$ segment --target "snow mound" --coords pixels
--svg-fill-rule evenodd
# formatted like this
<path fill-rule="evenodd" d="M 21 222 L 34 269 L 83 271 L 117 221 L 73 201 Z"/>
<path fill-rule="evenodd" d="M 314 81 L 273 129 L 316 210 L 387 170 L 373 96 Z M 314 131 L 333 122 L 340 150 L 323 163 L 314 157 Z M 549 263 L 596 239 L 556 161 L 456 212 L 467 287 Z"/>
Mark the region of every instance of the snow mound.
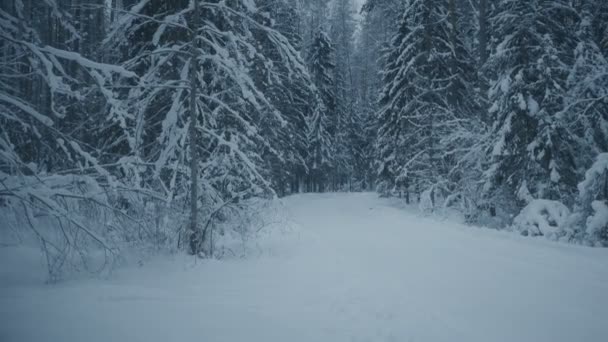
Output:
<path fill-rule="evenodd" d="M 512 229 L 520 232 L 524 235 L 555 237 L 555 235 L 564 230 L 568 219 L 570 215 L 570 211 L 562 202 L 541 199 L 537 199 L 532 201 L 525 207 L 521 211 L 515 218 L 513 222 Z"/>

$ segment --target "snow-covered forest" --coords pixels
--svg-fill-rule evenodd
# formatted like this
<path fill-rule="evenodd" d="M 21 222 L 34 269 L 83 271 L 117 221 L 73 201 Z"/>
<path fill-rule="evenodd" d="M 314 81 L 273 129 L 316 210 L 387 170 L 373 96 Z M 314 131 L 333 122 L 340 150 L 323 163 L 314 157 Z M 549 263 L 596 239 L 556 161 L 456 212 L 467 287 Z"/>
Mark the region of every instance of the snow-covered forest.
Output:
<path fill-rule="evenodd" d="M 94 0 L 2 0 L 0 73 L 0 200 L 3 231 L 15 235 L 29 229 L 42 244 L 53 273 L 73 257 L 98 248 L 113 258 L 122 244 L 178 245 L 193 254 L 213 255 L 212 233 L 238 212 L 247 212 L 253 199 L 265 199 L 303 192 L 376 190 L 381 196 L 397 196 L 430 212 L 451 208 L 459 209 L 469 223 L 596 246 L 608 245 L 608 82 L 608 3 L 602 0 L 559 1 L 369 0 L 361 4 L 348 0 L 236 0 L 232 1 Z"/>
<path fill-rule="evenodd" d="M 290 249 L 284 237 L 296 234 L 304 241 L 319 239 L 329 222 L 340 228 L 326 237 L 345 251 L 363 243 L 384 236 L 387 247 L 409 238 L 407 231 L 359 232 L 351 236 L 339 220 L 355 225 L 376 220 L 389 226 L 409 223 L 414 217 L 484 228 L 481 240 L 503 253 L 509 248 L 532 259 L 551 245 L 564 250 L 553 259 L 574 272 L 579 262 L 593 261 L 577 277 L 601 282 L 585 293 L 603 304 L 608 300 L 597 291 L 608 279 L 590 277 L 591 271 L 607 271 L 604 247 L 608 247 L 608 0 L 0 0 L 0 256 L 15 265 L 28 260 L 27 247 L 39 251 L 45 281 L 54 282 L 87 272 L 106 275 L 133 259 L 180 255 L 203 263 L 218 259 L 244 259 L 267 248 Z M 443 239 L 450 250 L 449 238 L 476 249 L 477 237 L 432 225 L 432 238 L 415 229 L 408 254 L 372 254 L 372 259 L 428 257 L 417 244 Z M 343 257 L 317 241 L 311 249 L 330 259 Z M 556 297 L 578 286 L 567 282 L 554 289 Z M 588 342 L 603 334 L 581 325 Z M 565 332 L 530 340 L 568 340 Z M 421 340 L 449 340 L 446 335 L 422 335 Z M 289 210 L 307 223 L 296 229 Z M 12 265 L 0 280 L 15 281 Z M 483 334 L 466 340 L 499 340 Z M 368 340 L 406 340 L 385 335 Z M 543 274 L 531 266 L 520 274 Z M 398 207 L 409 215 L 392 212 L 386 206 Z M 524 332 L 512 341 L 531 337 Z M 596 306 L 593 317 L 603 317 Z M 445 262 L 441 255 L 430 260 Z"/>

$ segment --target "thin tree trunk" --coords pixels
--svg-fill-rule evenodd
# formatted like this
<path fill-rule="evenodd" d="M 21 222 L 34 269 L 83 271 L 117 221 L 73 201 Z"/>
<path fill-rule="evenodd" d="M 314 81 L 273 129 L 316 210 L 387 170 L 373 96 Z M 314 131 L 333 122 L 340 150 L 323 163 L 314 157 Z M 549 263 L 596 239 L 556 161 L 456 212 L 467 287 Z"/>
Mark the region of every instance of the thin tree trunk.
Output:
<path fill-rule="evenodd" d="M 190 72 L 190 118 L 189 137 L 190 143 L 191 167 L 191 204 L 190 227 L 190 241 L 191 253 L 197 255 L 201 250 L 203 241 L 201 241 L 202 237 L 198 229 L 198 162 L 197 143 L 198 141 L 196 123 L 197 125 L 197 107 L 196 103 L 197 91 L 197 78 L 198 64 L 197 53 L 198 9 L 198 2 L 194 0 L 194 11 L 192 28 Z"/>
<path fill-rule="evenodd" d="M 457 42 L 457 16 L 455 0 L 449 0 L 448 6 L 449 14 L 449 21 L 451 25 L 451 31 L 449 35 L 450 40 L 453 47 L 453 53 L 451 57 L 450 63 L 451 73 L 453 76 L 457 71 L 457 64 L 458 58 L 457 54 L 458 52 L 456 48 Z M 454 107 L 457 103 L 457 99 L 455 95 L 456 91 L 455 81 L 451 83 L 451 88 L 449 91 L 448 98 L 448 102 L 450 106 Z"/>
<path fill-rule="evenodd" d="M 478 50 L 479 58 L 479 69 L 483 66 L 487 60 L 487 43 L 488 39 L 487 24 L 487 0 L 479 0 L 479 18 L 478 16 L 479 24 L 478 40 L 479 42 Z"/>

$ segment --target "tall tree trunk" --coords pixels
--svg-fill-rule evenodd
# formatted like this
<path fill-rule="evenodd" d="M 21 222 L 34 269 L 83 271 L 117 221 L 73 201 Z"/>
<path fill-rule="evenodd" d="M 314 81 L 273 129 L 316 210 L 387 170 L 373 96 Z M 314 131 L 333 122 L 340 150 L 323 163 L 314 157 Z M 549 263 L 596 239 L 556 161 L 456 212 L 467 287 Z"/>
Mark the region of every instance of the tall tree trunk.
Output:
<path fill-rule="evenodd" d="M 479 61 L 479 67 L 483 66 L 487 60 L 488 55 L 487 52 L 488 32 L 487 31 L 487 0 L 479 0 L 479 15 L 478 19 L 479 23 L 478 39 L 479 43 L 478 47 Z"/>
<path fill-rule="evenodd" d="M 196 103 L 197 91 L 198 51 L 197 36 L 199 15 L 198 6 L 198 1 L 194 0 L 194 13 L 192 21 L 191 55 L 190 68 L 190 118 L 189 137 L 190 143 L 191 167 L 191 190 L 190 243 L 191 253 L 196 255 L 200 252 L 203 243 L 202 238 L 198 228 L 198 161 L 197 144 L 198 140 L 197 133 L 197 107 Z"/>
<path fill-rule="evenodd" d="M 488 0 L 479 0 L 478 19 L 479 28 L 478 35 L 478 68 L 479 84 L 481 92 L 480 93 L 481 99 L 486 100 L 489 88 L 488 84 L 483 74 L 482 69 L 488 58 L 488 34 L 489 36 L 488 27 Z M 487 114 L 480 118 L 486 122 L 486 123 L 491 124 L 491 118 Z"/>
<path fill-rule="evenodd" d="M 456 5 L 455 0 L 449 0 L 448 6 L 449 14 L 449 21 L 451 25 L 451 31 L 449 35 L 451 42 L 450 42 L 453 47 L 453 51 L 450 62 L 451 74 L 455 76 L 457 69 L 457 62 L 458 58 L 457 54 L 458 52 L 456 48 L 457 44 L 457 33 L 458 35 L 457 18 Z M 457 100 L 456 95 L 455 82 L 452 82 L 452 85 L 448 95 L 448 103 L 453 109 L 456 104 Z"/>

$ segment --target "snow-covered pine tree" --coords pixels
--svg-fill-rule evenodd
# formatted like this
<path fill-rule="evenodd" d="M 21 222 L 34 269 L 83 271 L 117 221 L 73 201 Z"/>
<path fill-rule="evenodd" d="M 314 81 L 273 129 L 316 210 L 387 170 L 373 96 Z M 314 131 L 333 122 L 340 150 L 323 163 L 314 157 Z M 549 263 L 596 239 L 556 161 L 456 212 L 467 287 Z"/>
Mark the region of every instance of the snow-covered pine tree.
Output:
<path fill-rule="evenodd" d="M 310 51 L 313 44 L 317 37 L 317 34 L 320 29 L 327 29 L 328 9 L 331 0 L 311 0 L 307 1 L 297 0 L 291 0 L 293 4 L 294 1 L 301 14 L 302 19 L 299 26 L 300 32 L 300 36 L 304 39 L 302 44 L 304 56 L 308 61 Z"/>
<path fill-rule="evenodd" d="M 593 37 L 596 43 L 604 55 L 605 58 L 608 58 L 608 4 L 606 1 L 598 0 L 583 0 L 581 2 L 584 7 L 587 3 L 593 9 L 592 14 L 593 12 L 591 25 L 593 33 Z"/>
<path fill-rule="evenodd" d="M 268 165 L 268 169 L 272 174 L 271 179 L 275 190 L 281 195 L 298 192 L 300 181 L 304 179 L 308 171 L 307 167 L 308 151 L 307 128 L 307 118 L 311 116 L 316 95 L 316 89 L 307 72 L 296 75 L 290 74 L 281 61 L 280 51 L 268 40 L 268 36 L 262 33 L 258 35 L 254 29 L 254 37 L 260 41 L 262 54 L 272 62 L 272 69 L 260 64 L 254 67 L 255 81 L 257 85 L 273 105 L 284 116 L 286 123 L 284 127 L 274 127 L 269 124 L 261 125 L 265 135 L 271 137 L 270 145 L 277 151 L 273 152 L 269 151 L 265 152 L 263 158 Z M 257 5 L 260 10 L 258 20 L 267 26 L 276 30 L 288 39 L 292 46 L 296 47 L 301 46 L 301 38 L 293 23 L 301 21 L 293 7 L 284 0 L 258 0 Z M 268 75 L 271 71 L 276 73 L 279 79 L 273 79 Z"/>
<path fill-rule="evenodd" d="M 335 65 L 334 58 L 334 50 L 330 38 L 323 30 L 319 30 L 309 53 L 308 63 L 311 76 L 317 88 L 322 105 L 317 105 L 314 109 L 314 113 L 309 119 L 308 127 L 309 145 L 311 159 L 309 163 L 310 175 L 308 189 L 314 191 L 326 191 L 330 185 L 331 178 L 329 177 L 333 172 L 334 166 L 334 144 L 332 139 L 336 134 L 338 127 L 338 120 L 336 110 L 336 102 L 334 72 Z"/>
<path fill-rule="evenodd" d="M 284 77 L 290 80 L 307 77 L 307 71 L 297 52 L 286 37 L 258 20 L 256 6 L 251 1 L 198 1 L 198 14 L 193 1 L 184 0 L 173 2 L 154 0 L 142 0 L 116 21 L 107 40 L 109 47 L 124 52 L 120 62 L 127 68 L 141 74 L 138 84 L 126 84 L 131 90 L 127 95 L 133 115 L 122 118 L 131 129 L 126 139 L 131 145 L 133 157 L 154 168 L 140 174 L 153 188 L 164 191 L 169 198 L 186 201 L 184 197 L 191 181 L 189 173 L 191 156 L 186 148 L 195 147 L 200 160 L 200 194 L 198 207 L 207 221 L 218 208 L 251 196 L 265 196 L 273 193 L 269 170 L 263 159 L 264 153 L 278 153 L 267 128 L 283 129 L 288 122 L 255 82 L 254 76 L 260 74 L 262 69 L 269 82 L 281 83 Z M 196 121 L 191 119 L 189 108 L 192 104 L 190 88 L 192 78 L 196 83 L 195 101 L 197 110 Z M 209 246 L 205 238 L 210 225 L 199 221 L 199 239 Z M 279 60 L 273 60 L 263 54 L 270 44 Z M 196 127 L 197 137 L 196 141 L 191 140 L 190 127 Z M 261 36 L 268 45 L 260 47 Z M 198 64 L 198 68 L 192 68 L 192 63 Z"/>
<path fill-rule="evenodd" d="M 456 23 L 456 11 L 453 1 L 423 1 L 413 0 L 408 2 L 397 33 L 393 39 L 392 46 L 386 59 L 387 63 L 384 74 L 384 87 L 381 94 L 377 146 L 379 153 L 378 167 L 379 190 L 386 193 L 396 187 L 407 192 L 411 189 L 418 194 L 427 193 L 432 206 L 435 206 L 435 196 L 439 194 L 446 196 L 451 189 L 447 176 L 456 157 L 448 152 L 454 148 L 450 134 L 457 122 L 477 113 L 477 104 L 474 91 L 475 81 L 474 62 L 462 41 Z"/>
<path fill-rule="evenodd" d="M 489 110 L 493 118 L 493 142 L 487 153 L 489 161 L 485 174 L 484 187 L 487 194 L 497 195 L 505 201 L 501 208 L 515 211 L 532 198 L 563 200 L 571 199 L 576 186 L 573 142 L 567 132 L 563 118 L 559 113 L 564 109 L 567 72 L 571 64 L 571 52 L 573 48 L 573 36 L 570 30 L 574 25 L 573 10 L 566 0 L 549 1 L 541 0 L 503 0 L 498 3 L 493 19 L 493 36 L 498 39 L 485 66 L 494 74 L 489 95 L 491 106 Z"/>
<path fill-rule="evenodd" d="M 484 98 L 480 92 L 483 87 L 478 70 L 479 63 L 472 52 L 475 44 L 470 36 L 475 32 L 473 23 L 464 23 L 472 21 L 472 9 L 470 4 L 464 4 L 455 0 L 447 0 L 447 33 L 449 41 L 448 68 L 448 74 L 450 79 L 447 90 L 447 101 L 449 109 L 452 113 L 447 124 L 448 132 L 441 138 L 440 143 L 444 161 L 447 170 L 446 179 L 447 183 L 443 190 L 446 197 L 445 205 L 453 205 L 455 200 L 459 201 L 462 209 L 470 213 L 473 208 L 472 204 L 478 200 L 477 180 L 481 173 L 479 158 L 482 154 L 482 146 L 487 143 L 487 128 L 483 121 L 483 110 Z"/>
<path fill-rule="evenodd" d="M 328 176 L 332 171 L 333 165 L 333 143 L 330 135 L 327 129 L 328 123 L 327 112 L 323 102 L 319 94 L 319 98 L 315 101 L 314 110 L 311 116 L 307 118 L 307 133 L 309 153 L 308 156 L 308 176 L 305 183 L 306 191 L 311 192 L 322 192 L 327 190 L 327 185 L 329 181 Z"/>
<path fill-rule="evenodd" d="M 303 14 L 297 11 L 296 0 L 256 0 L 256 5 L 259 9 L 259 13 L 266 13 L 264 16 L 272 21 L 269 25 L 285 36 L 296 50 L 301 51 L 303 39 L 299 30 L 298 25 L 303 19 L 302 18 Z"/>
<path fill-rule="evenodd" d="M 407 24 L 407 18 L 403 16 L 396 34 L 392 39 L 391 46 L 388 50 L 386 58 L 386 63 L 383 73 L 383 81 L 385 85 L 381 93 L 379 102 L 380 108 L 377 119 L 377 136 L 375 144 L 377 163 L 377 191 L 384 196 L 389 196 L 394 189 L 400 172 L 400 166 L 406 162 L 406 153 L 408 153 L 404 139 L 406 124 L 399 110 L 405 106 L 405 97 L 402 91 L 407 81 L 400 72 L 401 64 L 400 55 L 408 47 L 403 44 L 410 31 Z"/>
<path fill-rule="evenodd" d="M 334 89 L 336 107 L 335 116 L 337 121 L 335 134 L 332 138 L 334 142 L 335 150 L 334 162 L 335 168 L 332 178 L 332 190 L 340 190 L 348 187 L 354 175 L 355 154 L 354 147 L 350 140 L 355 132 L 360 132 L 361 128 L 356 126 L 361 122 L 356 117 L 356 112 L 354 106 L 355 102 L 352 63 L 353 47 L 352 43 L 356 27 L 354 16 L 354 6 L 351 0 L 335 0 L 330 9 L 331 14 L 329 20 L 330 27 L 329 34 L 335 50 Z"/>
<path fill-rule="evenodd" d="M 594 25 L 595 9 L 593 2 L 584 2 L 578 10 L 579 14 L 576 36 L 578 41 L 574 51 L 574 62 L 568 76 L 567 83 L 568 92 L 567 105 L 562 115 L 568 123 L 569 133 L 576 141 L 577 146 L 575 156 L 576 163 L 578 168 L 584 170 L 590 167 L 597 155 L 608 150 L 608 92 L 608 61 L 602 52 L 595 35 Z M 584 175 L 580 174 L 577 179 L 582 179 Z"/>
<path fill-rule="evenodd" d="M 382 80 L 381 72 L 384 68 L 384 59 L 382 58 L 390 47 L 391 40 L 397 31 L 405 2 L 398 0 L 368 0 L 362 5 L 361 13 L 363 17 L 360 24 L 360 32 L 358 36 L 356 56 L 357 61 L 353 67 L 355 71 L 355 85 L 358 89 L 359 97 L 361 100 L 361 105 L 370 106 L 372 111 L 376 112 L 378 90 L 381 86 Z"/>
<path fill-rule="evenodd" d="M 374 13 L 378 14 L 378 18 L 384 18 L 384 20 L 378 20 L 377 24 L 382 25 L 381 30 L 386 30 L 395 29 L 394 26 L 398 24 L 400 15 L 407 4 L 399 0 L 366 0 L 361 7 L 361 12 L 367 15 Z"/>
<path fill-rule="evenodd" d="M 351 62 L 352 46 L 351 42 L 355 27 L 352 15 L 353 8 L 351 0 L 337 0 L 330 5 L 329 28 L 329 34 L 334 50 L 334 63 L 333 74 L 336 109 L 334 114 L 336 123 L 335 133 L 332 137 L 335 149 L 334 162 L 334 171 L 331 177 L 330 190 L 335 191 L 341 189 L 352 173 L 352 161 L 348 139 L 348 124 L 351 120 L 352 110 L 352 67 Z"/>
<path fill-rule="evenodd" d="M 568 90 L 567 106 L 562 114 L 568 124 L 569 133 L 576 142 L 575 159 L 580 182 L 568 233 L 569 237 L 595 245 L 608 245 L 608 208 L 606 204 L 608 200 L 607 156 L 608 144 L 608 68 L 608 62 L 600 45 L 602 40 L 598 34 L 602 29 L 597 20 L 603 13 L 604 2 L 585 1 L 577 4 L 578 20 L 576 33 L 577 43 L 574 52 L 574 64 L 570 70 L 567 82 Z"/>
<path fill-rule="evenodd" d="M 108 234 L 114 212 L 106 194 L 111 190 L 121 187 L 120 181 L 106 163 L 104 143 L 91 138 L 101 136 L 97 126 L 105 118 L 83 112 L 90 99 L 101 102 L 110 113 L 124 113 L 112 89 L 113 80 L 117 78 L 133 79 L 137 75 L 120 67 L 96 62 L 80 54 L 77 47 L 86 45 L 81 41 L 86 32 L 80 32 L 74 16 L 60 2 L 53 0 L 43 1 L 16 0 L 3 3 L 0 12 L 0 89 L 0 201 L 13 210 L 13 214 L 32 230 L 46 255 L 50 281 L 58 276 L 62 268 L 76 265 L 87 268 L 88 248 L 98 248 L 107 251 L 106 257 L 114 255 L 115 249 Z M 94 219 L 97 214 L 108 215 L 101 222 Z"/>
<path fill-rule="evenodd" d="M 368 0 L 362 5 L 359 32 L 355 35 L 354 52 L 352 58 L 352 70 L 355 98 L 354 109 L 352 115 L 355 122 L 350 137 L 352 151 L 354 160 L 355 188 L 372 189 L 375 183 L 376 173 L 375 167 L 376 153 L 375 145 L 377 120 L 375 116 L 378 111 L 378 91 L 382 83 L 381 71 L 384 67 L 383 51 L 387 50 L 391 40 L 398 27 L 399 17 L 403 12 L 404 2 L 399 0 Z"/>

